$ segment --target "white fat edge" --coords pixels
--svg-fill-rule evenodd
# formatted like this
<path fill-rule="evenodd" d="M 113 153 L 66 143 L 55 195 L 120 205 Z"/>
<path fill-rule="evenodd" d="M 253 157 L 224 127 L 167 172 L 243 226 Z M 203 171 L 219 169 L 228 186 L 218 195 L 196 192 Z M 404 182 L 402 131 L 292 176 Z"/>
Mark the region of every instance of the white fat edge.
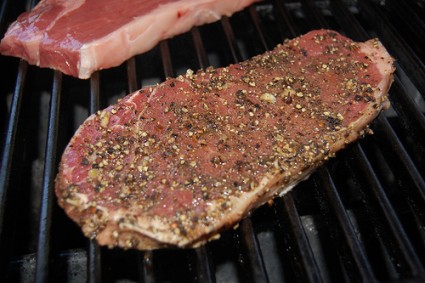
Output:
<path fill-rule="evenodd" d="M 308 169 L 307 169 L 299 178 L 291 182 L 285 186 L 279 194 L 280 197 L 282 197 L 297 185 L 301 182 L 302 182 L 308 179 L 316 168 L 316 167 Z"/>
<path fill-rule="evenodd" d="M 134 212 L 130 210 L 120 209 L 111 213 L 112 218 L 111 221 L 117 224 L 119 230 L 124 231 L 133 231 L 162 243 L 167 244 L 178 245 L 182 238 L 174 233 L 170 233 L 170 226 L 158 217 L 145 217 L 141 216 L 139 212 Z M 127 219 L 128 215 L 132 215 L 137 221 L 133 223 L 125 222 L 119 222 L 123 219 Z"/>
<path fill-rule="evenodd" d="M 92 52 L 90 48 L 90 44 L 85 44 L 81 47 L 80 52 L 80 58 L 77 64 L 78 73 L 78 77 L 81 79 L 88 79 L 95 70 L 96 66 L 96 56 L 93 56 Z"/>

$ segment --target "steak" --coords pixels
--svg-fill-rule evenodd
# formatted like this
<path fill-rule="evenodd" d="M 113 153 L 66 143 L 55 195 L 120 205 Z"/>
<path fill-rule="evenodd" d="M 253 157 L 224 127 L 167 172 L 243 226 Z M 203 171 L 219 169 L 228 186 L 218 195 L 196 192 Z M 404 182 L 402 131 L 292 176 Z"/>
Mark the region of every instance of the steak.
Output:
<path fill-rule="evenodd" d="M 222 230 L 233 226 L 256 208 L 275 197 L 286 193 L 347 144 L 370 132 L 368 125 L 381 111 L 389 106 L 386 94 L 393 80 L 393 60 L 377 38 L 359 44 L 332 30 L 316 30 L 294 39 L 286 41 L 273 50 L 240 63 L 221 68 L 191 71 L 176 78 L 170 78 L 155 86 L 143 88 L 90 117 L 80 126 L 63 154 L 55 184 L 59 204 L 73 220 L 81 226 L 85 235 L 97 240 L 100 245 L 146 250 L 167 247 L 195 247 L 217 237 Z"/>
<path fill-rule="evenodd" d="M 21 14 L 18 18 L 9 28 L 0 44 L 0 53 L 22 58 L 34 65 L 55 69 L 69 75 L 83 79 L 89 78 L 94 71 L 117 66 L 134 55 L 148 51 L 160 41 L 188 31 L 194 26 L 210 23 L 219 20 L 223 14 L 229 16 L 257 0 L 239 0 L 235 1 L 219 0 L 163 0 L 159 1 L 149 0 L 81 0 L 66 1 L 60 0 L 42 0 L 30 11 Z"/>

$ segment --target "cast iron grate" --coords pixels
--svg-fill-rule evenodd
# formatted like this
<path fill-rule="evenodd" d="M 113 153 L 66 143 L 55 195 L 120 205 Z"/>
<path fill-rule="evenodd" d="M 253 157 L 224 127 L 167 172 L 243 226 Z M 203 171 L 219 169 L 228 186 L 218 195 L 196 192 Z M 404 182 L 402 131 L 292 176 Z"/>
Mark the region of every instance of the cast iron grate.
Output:
<path fill-rule="evenodd" d="M 30 66 L 18 59 L 0 56 L 2 74 L 0 86 L 0 148 L 2 153 L 0 168 L 0 274 L 2 282 L 296 282 L 423 282 L 425 278 L 425 159 L 425 71 L 424 62 L 425 9 L 422 1 L 376 1 L 370 0 L 348 1 L 339 0 L 325 1 L 274 1 L 261 2 L 217 23 L 195 28 L 183 35 L 162 42 L 150 52 L 132 58 L 120 67 L 95 73 L 90 80 L 78 80 L 53 71 Z M 390 97 L 392 108 L 379 117 L 372 127 L 376 133 L 349 147 L 290 193 L 257 210 L 236 229 L 224 232 L 219 240 L 197 249 L 144 252 L 113 250 L 99 247 L 82 236 L 78 227 L 70 221 L 58 207 L 53 192 L 53 183 L 60 155 L 73 133 L 86 117 L 138 88 L 185 72 L 187 68 L 195 69 L 226 65 L 246 59 L 271 48 L 283 40 L 317 28 L 333 28 L 356 40 L 364 40 L 378 36 L 397 61 L 397 73 Z M 7 27 L 21 12 L 34 5 L 34 1 L 5 1 L 0 6 L 0 34 L 4 34 Z"/>

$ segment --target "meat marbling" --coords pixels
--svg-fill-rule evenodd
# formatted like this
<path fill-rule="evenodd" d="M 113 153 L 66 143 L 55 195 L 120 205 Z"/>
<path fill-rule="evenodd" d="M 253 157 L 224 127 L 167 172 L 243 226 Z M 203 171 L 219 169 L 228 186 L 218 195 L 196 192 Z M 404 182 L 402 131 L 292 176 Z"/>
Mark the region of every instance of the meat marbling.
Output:
<path fill-rule="evenodd" d="M 59 203 L 73 220 L 81 226 L 85 235 L 98 241 L 103 246 L 142 249 L 154 249 L 164 247 L 196 247 L 217 236 L 220 231 L 233 226 L 253 210 L 274 197 L 285 193 L 305 178 L 339 150 L 368 132 L 368 125 L 382 109 L 389 106 L 386 94 L 393 80 L 393 60 L 377 39 L 358 44 L 334 31 L 318 30 L 285 42 L 273 50 L 243 62 L 223 68 L 209 68 L 195 73 L 189 70 L 186 75 L 168 79 L 159 85 L 144 88 L 125 97 L 117 103 L 89 117 L 77 131 L 63 154 L 56 180 L 56 192 Z"/>
<path fill-rule="evenodd" d="M 119 0 L 75 0 L 71 1 L 59 0 L 41 0 L 32 10 L 24 13 L 10 26 L 0 44 L 0 53 L 22 58 L 34 65 L 56 69 L 66 74 L 83 79 L 89 78 L 94 71 L 119 65 L 127 59 L 133 56 L 147 51 L 154 47 L 159 41 L 185 32 L 194 26 L 210 23 L 218 20 L 224 15 L 229 16 L 258 0 L 238 0 L 234 1 L 220 0 Z"/>

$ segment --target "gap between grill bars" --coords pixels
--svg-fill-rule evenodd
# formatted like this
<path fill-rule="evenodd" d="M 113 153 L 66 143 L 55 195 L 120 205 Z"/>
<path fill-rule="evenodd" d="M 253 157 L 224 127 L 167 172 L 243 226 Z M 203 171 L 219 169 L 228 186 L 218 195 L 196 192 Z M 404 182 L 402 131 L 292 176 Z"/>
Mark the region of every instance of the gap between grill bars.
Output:
<path fill-rule="evenodd" d="M 400 2 L 393 0 L 382 2 L 367 0 L 357 1 L 284 1 L 274 0 L 260 2 L 231 17 L 225 17 L 217 23 L 194 28 L 188 33 L 162 42 L 150 52 L 133 57 L 120 67 L 97 72 L 87 81 L 76 80 L 48 70 L 40 70 L 16 59 L 0 56 L 0 65 L 11 70 L 1 81 L 0 88 L 2 117 L 0 183 L 0 227 L 1 279 L 17 282 L 54 282 L 58 280 L 100 282 L 338 282 L 346 281 L 381 282 L 424 282 L 425 242 L 425 191 L 424 175 L 425 167 L 425 103 L 425 69 L 422 55 L 424 43 L 411 44 L 424 35 L 423 2 L 411 0 Z M 185 68 L 204 69 L 210 65 L 221 66 L 241 61 L 270 49 L 283 40 L 316 28 L 333 28 L 361 42 L 377 35 L 397 60 L 397 73 L 390 93 L 391 109 L 379 117 L 372 126 L 375 134 L 351 146 L 285 197 L 276 199 L 272 204 L 266 205 L 241 222 L 237 228 L 222 233 L 221 239 L 196 249 L 137 252 L 133 251 L 109 250 L 82 236 L 78 228 L 58 209 L 53 191 L 53 182 L 61 152 L 72 132 L 84 118 L 126 94 L 155 81 L 180 74 Z M 0 8 L 0 29 L 3 33 L 8 25 L 26 6 L 5 0 Z M 32 104 L 43 91 L 48 93 L 48 102 L 42 112 Z M 42 169 L 25 165 L 34 161 L 38 153 L 42 161 Z M 44 138 L 35 138 L 37 129 L 32 123 L 45 128 Z M 31 222 L 37 223 L 35 236 L 25 228 Z M 30 189 L 38 193 L 37 204 L 32 204 Z M 37 153 L 31 143 L 38 143 L 43 149 Z M 30 213 L 33 208 L 38 209 L 35 217 Z M 397 16 L 399 26 L 390 20 Z M 30 0 L 27 8 L 35 5 Z M 31 184 L 33 178 L 38 185 Z"/>

